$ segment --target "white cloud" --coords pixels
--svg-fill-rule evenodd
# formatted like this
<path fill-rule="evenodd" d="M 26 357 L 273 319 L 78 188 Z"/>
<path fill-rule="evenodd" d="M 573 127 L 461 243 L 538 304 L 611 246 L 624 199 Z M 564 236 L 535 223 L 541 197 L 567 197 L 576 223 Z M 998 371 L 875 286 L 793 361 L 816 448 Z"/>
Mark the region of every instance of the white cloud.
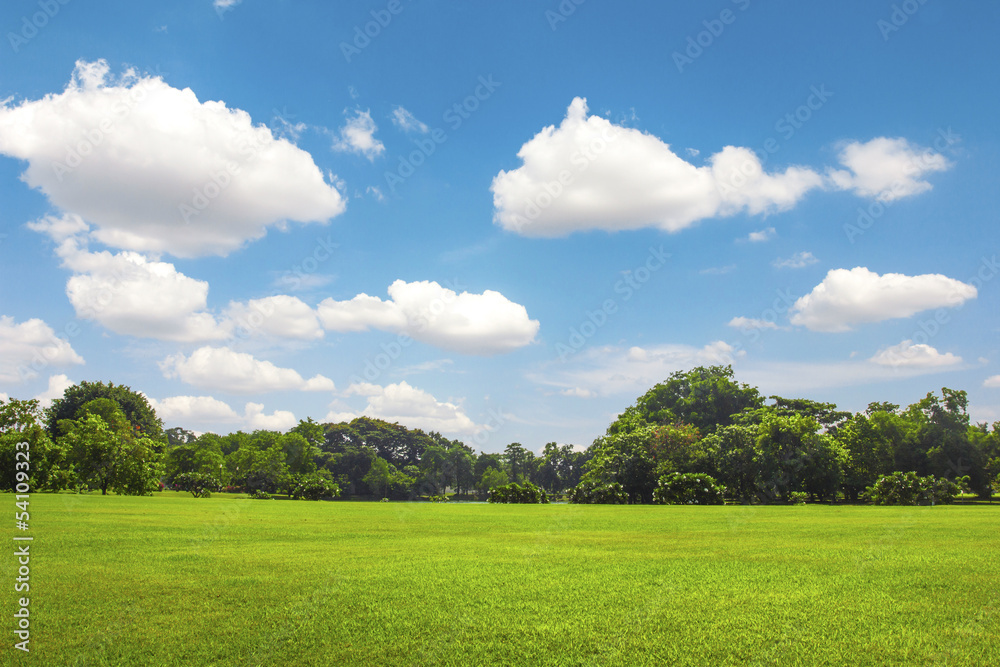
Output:
<path fill-rule="evenodd" d="M 761 230 L 750 232 L 747 239 L 750 242 L 756 243 L 768 241 L 776 235 L 776 231 L 774 227 L 768 227 Z"/>
<path fill-rule="evenodd" d="M 67 281 L 66 293 L 78 317 L 95 321 L 113 332 L 126 335 L 184 342 L 224 340 L 231 332 L 231 327 L 205 311 L 209 286 L 207 282 L 191 278 L 177 271 L 174 264 L 150 260 L 138 253 L 127 251 L 115 254 L 106 251 L 91 253 L 77 246 L 71 238 L 56 250 L 63 260 L 63 265 L 76 273 Z"/>
<path fill-rule="evenodd" d="M 180 353 L 168 357 L 158 364 L 165 377 L 179 379 L 188 384 L 203 388 L 214 389 L 236 394 L 248 394 L 294 390 L 303 391 L 334 391 L 334 382 L 319 374 L 306 381 L 294 369 L 280 368 L 267 361 L 256 360 L 251 354 L 237 352 L 227 347 L 217 347 L 205 346 L 195 351 L 188 357 Z"/>
<path fill-rule="evenodd" d="M 847 331 L 857 324 L 876 322 L 897 318 L 905 318 L 927 309 L 958 306 L 978 295 L 975 287 L 939 274 L 908 276 L 901 274 L 877 274 L 863 267 L 831 270 L 820 284 L 809 294 L 798 299 L 792 307 L 791 324 L 804 326 L 815 331 L 840 332 Z"/>
<path fill-rule="evenodd" d="M 787 259 L 777 259 L 772 262 L 772 265 L 777 268 L 793 268 L 791 269 L 803 268 L 818 263 L 819 260 L 813 256 L 811 252 L 804 251 L 796 253 Z"/>
<path fill-rule="evenodd" d="M 564 396 L 579 398 L 591 398 L 597 395 L 595 392 L 577 387 L 566 389 L 562 389 L 559 393 Z"/>
<path fill-rule="evenodd" d="M 880 350 L 869 360 L 881 366 L 934 367 L 954 366 L 963 363 L 961 358 L 950 353 L 942 354 L 933 347 L 926 344 L 916 344 L 911 340 L 905 340 L 897 345 L 887 347 Z"/>
<path fill-rule="evenodd" d="M 702 270 L 698 273 L 705 275 L 724 275 L 733 272 L 738 268 L 736 264 L 731 264 L 720 267 L 710 267 Z"/>
<path fill-rule="evenodd" d="M 852 142 L 843 147 L 839 155 L 840 163 L 850 170 L 831 170 L 829 176 L 833 183 L 841 189 L 852 190 L 860 196 L 873 198 L 888 202 L 930 190 L 933 186 L 922 178 L 928 173 L 948 170 L 952 165 L 944 156 L 929 149 L 912 144 L 903 138 L 891 138 L 879 137 L 865 143 Z"/>
<path fill-rule="evenodd" d="M 296 297 L 284 295 L 277 295 L 240 303 L 231 303 L 225 314 L 234 323 L 238 335 L 265 335 L 275 338 L 288 338 L 302 340 L 316 340 L 322 338 L 324 334 L 315 311 L 304 302 Z"/>
<path fill-rule="evenodd" d="M 779 326 L 774 322 L 766 320 L 743 317 L 733 317 L 727 324 L 727 326 L 739 329 L 746 332 L 753 330 L 770 329 L 779 329 Z"/>
<path fill-rule="evenodd" d="M 245 419 L 250 429 L 257 430 L 287 431 L 296 426 L 298 422 L 293 413 L 289 411 L 276 410 L 270 415 L 264 413 L 264 405 L 250 402 L 246 404 L 245 411 Z"/>
<path fill-rule="evenodd" d="M 398 279 L 388 289 L 390 300 L 385 301 L 365 294 L 359 295 L 348 301 L 323 300 L 317 310 L 324 327 L 337 331 L 364 331 L 372 328 L 407 335 L 414 339 L 437 347 L 467 354 L 486 355 L 508 352 L 532 343 L 539 328 L 539 321 L 530 319 L 524 306 L 512 302 L 498 292 L 487 290 L 482 294 L 458 293 L 433 281 L 407 282 Z"/>
<path fill-rule="evenodd" d="M 374 134 L 377 128 L 369 112 L 358 109 L 354 113 L 353 117 L 348 116 L 347 122 L 340 129 L 340 137 L 333 144 L 334 151 L 351 152 L 362 155 L 372 161 L 377 156 L 383 153 L 385 148 L 381 141 L 375 139 Z M 345 111 L 345 116 L 349 112 Z"/>
<path fill-rule="evenodd" d="M 94 237 L 112 247 L 150 253 L 166 252 L 185 257 L 227 253 L 265 234 L 268 228 L 288 221 L 323 222 L 345 210 L 344 200 L 305 151 L 282 139 L 276 139 L 266 127 L 254 124 L 246 111 L 227 108 L 223 101 L 199 102 L 193 91 L 173 88 L 158 77 L 141 76 L 131 69 L 115 81 L 110 78 L 107 62 L 77 62 L 72 79 L 63 92 L 15 105 L 9 102 L 0 105 L 0 153 L 29 162 L 22 179 L 31 187 L 41 190 L 56 207 L 79 216 L 96 226 Z"/>
<path fill-rule="evenodd" d="M 33 318 L 19 324 L 11 317 L 0 315 L 0 382 L 19 382 L 37 376 L 38 372 L 46 368 L 84 364 L 83 358 L 74 351 L 68 340 L 56 336 L 55 331 L 40 319 Z"/>
<path fill-rule="evenodd" d="M 345 396 L 358 395 L 366 397 L 368 402 L 361 414 L 369 417 L 382 419 L 388 422 L 397 422 L 407 427 L 453 434 L 475 434 L 486 428 L 476 424 L 464 412 L 460 406 L 453 403 L 439 401 L 432 395 L 403 381 L 397 384 L 391 384 L 385 387 L 367 383 L 352 384 L 345 392 Z M 349 421 L 358 416 L 348 412 L 332 412 L 323 420 L 330 422 Z"/>
<path fill-rule="evenodd" d="M 160 400 L 148 399 L 158 415 L 168 425 L 177 425 L 187 428 L 200 428 L 213 429 L 223 425 L 239 425 L 240 428 L 285 431 L 295 426 L 297 421 L 293 413 L 276 409 L 271 415 L 264 413 L 264 407 L 261 403 L 246 402 L 243 415 L 238 414 L 230 405 L 211 396 L 175 396 Z"/>
<path fill-rule="evenodd" d="M 211 396 L 185 396 L 170 397 L 160 400 L 149 398 L 149 401 L 159 417 L 168 425 L 173 424 L 185 426 L 189 425 L 196 426 L 214 424 L 226 424 L 237 423 L 240 419 L 239 415 L 226 403 Z"/>
<path fill-rule="evenodd" d="M 1000 387 L 1000 375 L 995 375 L 986 379 L 983 383 L 983 387 L 990 388 L 995 388 Z"/>
<path fill-rule="evenodd" d="M 39 406 L 44 409 L 50 407 L 53 401 L 63 397 L 66 390 L 75 384 L 64 374 L 59 374 L 50 376 L 46 390 L 34 397 L 39 401 Z"/>
<path fill-rule="evenodd" d="M 588 116 L 586 100 L 575 97 L 559 127 L 547 126 L 517 152 L 523 166 L 511 171 L 501 171 L 492 182 L 496 222 L 505 229 L 529 236 L 562 236 L 578 231 L 596 229 L 614 231 L 654 226 L 673 233 L 706 218 L 733 215 L 744 211 L 753 214 L 789 209 L 810 190 L 823 185 L 823 177 L 810 169 L 790 166 L 784 173 L 766 174 L 757 156 L 749 149 L 729 146 L 709 158 L 707 166 L 697 167 L 675 154 L 669 146 L 653 135 L 616 125 L 599 116 Z"/>
<path fill-rule="evenodd" d="M 214 6 L 218 9 L 227 9 L 235 6 L 241 3 L 243 0 L 214 0 Z"/>
<path fill-rule="evenodd" d="M 637 396 L 657 383 L 664 381 L 673 371 L 684 370 L 701 365 L 724 365 L 733 363 L 738 354 L 733 347 L 722 341 L 716 341 L 699 348 L 687 345 L 669 344 L 646 347 L 636 347 L 626 348 L 611 346 L 592 348 L 579 353 L 558 364 L 551 364 L 527 376 L 532 380 L 540 384 L 572 392 L 588 392 L 600 396 L 627 394 Z"/>
<path fill-rule="evenodd" d="M 0 392 L 0 402 L 8 402 L 10 399 L 9 395 L 3 392 Z"/>
<path fill-rule="evenodd" d="M 397 106 L 393 111 L 392 116 L 392 122 L 400 129 L 406 132 L 415 131 L 421 133 L 426 133 L 430 130 L 426 124 L 418 120 L 412 113 L 401 106 Z"/>

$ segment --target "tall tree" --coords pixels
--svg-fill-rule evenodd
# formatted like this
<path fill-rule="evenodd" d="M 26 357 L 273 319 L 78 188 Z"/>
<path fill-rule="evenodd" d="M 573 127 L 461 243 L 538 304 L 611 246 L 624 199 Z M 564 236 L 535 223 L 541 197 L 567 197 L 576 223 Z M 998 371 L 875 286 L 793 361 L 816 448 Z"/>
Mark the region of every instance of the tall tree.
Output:
<path fill-rule="evenodd" d="M 110 383 L 83 381 L 66 389 L 62 398 L 55 399 L 46 412 L 46 427 L 51 437 L 56 438 L 59 434 L 59 421 L 66 419 L 74 419 L 80 407 L 94 399 L 108 399 L 115 402 L 138 435 L 153 438 L 160 438 L 164 426 L 145 396 L 124 385 L 116 385 Z"/>

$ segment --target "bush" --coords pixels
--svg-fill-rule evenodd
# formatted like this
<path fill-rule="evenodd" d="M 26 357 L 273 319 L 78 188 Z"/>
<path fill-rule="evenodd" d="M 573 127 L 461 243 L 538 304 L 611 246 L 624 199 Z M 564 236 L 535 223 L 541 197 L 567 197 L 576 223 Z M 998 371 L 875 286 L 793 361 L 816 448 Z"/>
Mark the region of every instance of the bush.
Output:
<path fill-rule="evenodd" d="M 251 492 L 248 498 L 253 499 L 273 499 L 271 495 L 261 489 L 256 489 Z"/>
<path fill-rule="evenodd" d="M 568 495 L 569 502 L 580 504 L 628 504 L 628 495 L 620 483 L 599 484 L 587 481 L 579 483 Z"/>
<path fill-rule="evenodd" d="M 448 496 L 443 494 L 439 495 L 432 495 L 427 498 L 431 502 L 448 502 Z"/>
<path fill-rule="evenodd" d="M 290 495 L 294 499 L 320 500 L 322 498 L 337 498 L 340 494 L 340 489 L 338 485 L 330 479 L 328 474 L 323 474 L 319 472 L 300 476 L 292 487 Z"/>
<path fill-rule="evenodd" d="M 891 475 L 881 477 L 876 483 L 866 489 L 864 496 L 876 505 L 921 505 L 948 504 L 954 501 L 959 492 L 959 486 L 945 478 L 936 478 L 932 475 L 919 478 L 915 472 L 896 472 Z"/>
<path fill-rule="evenodd" d="M 794 505 L 805 505 L 808 498 L 808 493 L 804 492 L 791 492 L 789 495 L 789 502 Z"/>
<path fill-rule="evenodd" d="M 675 473 L 661 476 L 653 493 L 653 503 L 658 504 L 683 504 L 706 505 L 724 505 L 724 497 L 725 487 L 718 485 L 715 479 L 710 475 L 697 473 Z"/>
<path fill-rule="evenodd" d="M 195 498 L 206 498 L 210 497 L 212 491 L 221 491 L 223 487 L 222 483 L 212 475 L 199 473 L 184 473 L 176 476 L 174 480 L 174 487 L 179 490 L 190 492 Z"/>
<path fill-rule="evenodd" d="M 544 490 L 529 482 L 526 482 L 522 485 L 511 483 L 494 487 L 489 493 L 488 502 L 494 503 L 549 504 L 548 494 Z"/>

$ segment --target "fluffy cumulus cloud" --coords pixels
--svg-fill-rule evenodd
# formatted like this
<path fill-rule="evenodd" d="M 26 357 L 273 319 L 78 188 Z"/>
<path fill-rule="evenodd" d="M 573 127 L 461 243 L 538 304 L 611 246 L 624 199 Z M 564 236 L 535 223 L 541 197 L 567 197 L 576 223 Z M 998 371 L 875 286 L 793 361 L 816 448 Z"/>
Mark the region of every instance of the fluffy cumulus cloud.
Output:
<path fill-rule="evenodd" d="M 374 137 L 377 127 L 369 111 L 355 110 L 353 116 L 349 115 L 344 126 L 340 128 L 339 136 L 335 141 L 333 145 L 334 150 L 359 154 L 364 156 L 372 161 L 378 156 L 384 152 L 385 148 L 383 143 Z"/>
<path fill-rule="evenodd" d="M 332 391 L 335 383 L 319 374 L 306 381 L 296 370 L 274 366 L 271 362 L 259 360 L 247 353 L 237 352 L 227 347 L 206 346 L 196 350 L 189 357 L 182 354 L 168 356 L 159 365 L 165 377 L 178 379 L 188 384 L 202 388 L 214 389 L 236 394 L 250 394 L 283 391 Z"/>
<path fill-rule="evenodd" d="M 41 319 L 33 318 L 18 324 L 11 316 L 0 316 L 0 382 L 15 383 L 35 377 L 44 369 L 52 367 L 62 367 L 83 364 L 84 360 L 72 347 L 67 339 L 56 336 L 55 331 Z"/>
<path fill-rule="evenodd" d="M 62 398 L 66 390 L 75 384 L 64 374 L 57 374 L 49 377 L 47 388 L 34 398 L 39 401 L 39 405 L 44 409 L 50 407 L 54 400 Z"/>
<path fill-rule="evenodd" d="M 984 381 L 983 386 L 987 388 L 996 388 L 1000 387 L 1000 375 L 995 375 L 988 378 Z"/>
<path fill-rule="evenodd" d="M 669 376 L 672 372 L 702 365 L 730 365 L 740 355 L 733 347 L 722 341 L 716 341 L 701 347 L 673 344 L 626 348 L 614 346 L 591 348 L 529 374 L 529 378 L 539 384 L 555 388 L 565 395 L 583 397 L 617 395 L 638 395 Z"/>
<path fill-rule="evenodd" d="M 962 363 L 962 358 L 950 353 L 941 353 L 932 346 L 925 344 L 917 344 L 910 340 L 905 340 L 897 345 L 889 346 L 878 351 L 870 360 L 878 365 L 885 366 L 921 367 L 930 368 L 954 366 Z"/>
<path fill-rule="evenodd" d="M 320 303 L 317 310 L 324 328 L 336 331 L 360 331 L 375 329 L 404 334 L 416 340 L 441 348 L 466 354 L 489 355 L 508 352 L 531 343 L 538 332 L 539 322 L 529 318 L 526 308 L 509 300 L 498 292 L 488 290 L 481 294 L 459 293 L 432 281 L 408 282 L 397 280 L 388 289 L 389 301 L 363 294 L 346 301 L 327 299 Z"/>
<path fill-rule="evenodd" d="M 324 334 L 315 311 L 304 302 L 296 297 L 284 295 L 276 295 L 259 299 L 252 299 L 245 303 L 231 303 L 226 313 L 227 318 L 232 322 L 238 335 L 252 335 L 259 334 L 275 338 L 284 338 L 308 341 L 322 338 Z"/>
<path fill-rule="evenodd" d="M 575 97 L 559 127 L 547 126 L 517 152 L 523 163 L 517 170 L 499 172 L 492 184 L 496 222 L 505 229 L 531 236 L 559 236 L 582 230 L 597 229 L 613 231 L 653 226 L 675 233 L 703 219 L 745 212 L 753 214 L 789 209 L 809 191 L 824 184 L 823 176 L 809 169 L 793 166 L 780 173 L 766 173 L 751 149 L 729 146 L 709 158 L 707 165 L 698 167 L 682 158 L 657 137 L 632 129 L 618 126 L 599 116 L 589 116 L 585 99 Z"/>
<path fill-rule="evenodd" d="M 764 229 L 750 232 L 746 240 L 753 243 L 759 243 L 768 241 L 776 236 L 776 231 L 774 227 L 768 227 Z"/>
<path fill-rule="evenodd" d="M 367 398 L 367 405 L 361 414 L 369 417 L 382 419 L 388 422 L 397 422 L 407 427 L 452 434 L 474 434 L 483 431 L 485 427 L 478 425 L 456 404 L 437 400 L 433 395 L 421 389 L 413 387 L 404 381 L 397 384 L 382 386 L 368 383 L 357 383 L 350 386 L 345 392 L 345 396 L 357 395 Z M 338 412 L 327 415 L 326 421 L 348 421 L 358 416 L 348 412 Z"/>
<path fill-rule="evenodd" d="M 42 99 L 0 105 L 0 153 L 28 162 L 22 180 L 43 192 L 56 207 L 77 214 L 95 226 L 94 237 L 114 248 L 153 253 L 167 252 L 186 257 L 227 253 L 265 234 L 268 228 L 288 221 L 323 222 L 345 210 L 344 199 L 307 153 L 286 140 L 274 137 L 266 127 L 254 124 L 246 111 L 228 108 L 223 101 L 200 102 L 193 91 L 173 88 L 159 77 L 143 76 L 130 69 L 116 80 L 110 77 L 107 62 L 78 62 L 71 80 L 62 93 L 45 95 Z"/>
<path fill-rule="evenodd" d="M 913 144 L 903 138 L 890 138 L 880 137 L 864 143 L 852 142 L 843 147 L 839 155 L 840 162 L 848 170 L 831 170 L 829 176 L 837 188 L 853 191 L 860 196 L 877 199 L 888 202 L 930 190 L 933 186 L 923 178 L 929 173 L 945 171 L 953 165 L 941 154 Z"/>
<path fill-rule="evenodd" d="M 798 299 L 792 307 L 791 323 L 816 331 L 837 332 L 848 331 L 859 324 L 909 317 L 927 309 L 958 306 L 978 295 L 975 287 L 939 274 L 928 274 L 913 276 L 892 273 L 880 275 L 862 267 L 831 270 L 820 284 L 809 294 Z"/>
<path fill-rule="evenodd" d="M 241 416 L 229 404 L 210 396 L 175 396 L 159 400 L 149 399 L 152 406 L 167 425 L 180 425 L 187 427 L 217 428 L 226 425 L 234 425 L 251 430 L 262 429 L 269 430 L 286 431 L 298 424 L 294 414 L 288 411 L 276 410 L 270 414 L 264 413 L 264 405 L 248 401 Z"/>

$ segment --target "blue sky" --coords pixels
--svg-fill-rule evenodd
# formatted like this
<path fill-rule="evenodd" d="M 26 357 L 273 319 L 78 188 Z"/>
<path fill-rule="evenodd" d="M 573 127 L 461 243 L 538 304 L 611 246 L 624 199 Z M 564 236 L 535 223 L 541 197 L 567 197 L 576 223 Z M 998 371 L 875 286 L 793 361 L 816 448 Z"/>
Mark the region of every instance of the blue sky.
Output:
<path fill-rule="evenodd" d="M 1000 209 L 997 108 L 1000 7 L 986 2 L 802 3 L 747 0 L 668 4 L 637 2 L 454 3 L 402 0 L 360 3 L 194 0 L 149 8 L 136 2 L 9 1 L 0 12 L 0 259 L 0 396 L 50 400 L 72 382 L 107 379 L 145 392 L 168 424 L 203 431 L 291 427 L 298 419 L 341 420 L 364 414 L 444 433 L 490 452 L 516 440 L 537 451 L 548 441 L 588 445 L 624 407 L 671 372 L 701 364 L 733 364 L 738 378 L 768 393 L 830 401 L 855 411 L 878 399 L 907 405 L 944 386 L 969 390 L 973 419 L 1000 420 L 996 211 Z"/>

